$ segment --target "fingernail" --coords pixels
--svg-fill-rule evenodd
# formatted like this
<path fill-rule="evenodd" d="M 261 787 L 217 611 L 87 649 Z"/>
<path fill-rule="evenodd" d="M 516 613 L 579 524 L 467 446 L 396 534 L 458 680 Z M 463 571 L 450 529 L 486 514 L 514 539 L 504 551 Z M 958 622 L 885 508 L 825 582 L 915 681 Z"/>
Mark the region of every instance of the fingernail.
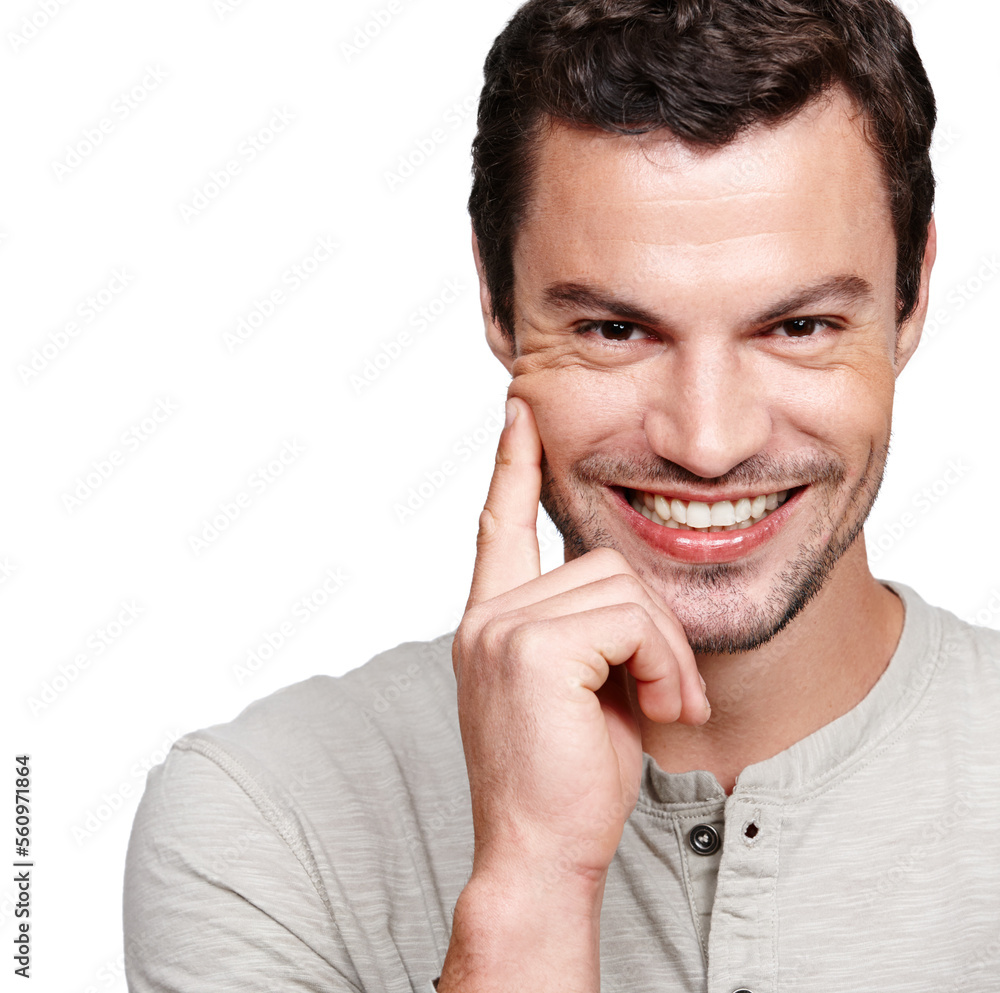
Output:
<path fill-rule="evenodd" d="M 505 428 L 509 428 L 517 416 L 517 405 L 510 400 L 507 400 L 505 407 Z"/>
<path fill-rule="evenodd" d="M 703 690 L 704 691 L 708 690 L 707 689 L 707 684 L 703 677 L 699 674 L 699 676 Z"/>

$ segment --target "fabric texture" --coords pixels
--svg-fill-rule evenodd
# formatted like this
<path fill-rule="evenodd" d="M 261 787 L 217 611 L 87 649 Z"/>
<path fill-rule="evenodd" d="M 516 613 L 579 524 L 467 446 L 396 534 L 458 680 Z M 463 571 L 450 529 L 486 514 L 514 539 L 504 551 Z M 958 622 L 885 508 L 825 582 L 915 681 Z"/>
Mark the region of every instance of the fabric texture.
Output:
<path fill-rule="evenodd" d="M 729 797 L 710 772 L 666 773 L 645 756 L 641 793 L 609 872 L 601 918 L 601 988 L 608 993 L 733 993 L 816 993 L 925 993 L 929 989 L 1000 990 L 1000 632 L 970 626 L 893 582 L 906 607 L 901 644 L 879 681 L 853 710 L 772 758 L 744 769 Z M 232 722 L 186 735 L 149 775 L 128 848 L 124 903 L 127 980 L 132 993 L 208 993 L 264 991 L 431 993 L 447 951 L 453 907 L 470 873 L 473 850 L 471 814 L 450 654 L 453 632 L 433 641 L 402 644 L 339 678 L 317 676 L 256 702 Z M 693 850 L 691 831 L 714 826 L 721 843 L 710 855 Z"/>

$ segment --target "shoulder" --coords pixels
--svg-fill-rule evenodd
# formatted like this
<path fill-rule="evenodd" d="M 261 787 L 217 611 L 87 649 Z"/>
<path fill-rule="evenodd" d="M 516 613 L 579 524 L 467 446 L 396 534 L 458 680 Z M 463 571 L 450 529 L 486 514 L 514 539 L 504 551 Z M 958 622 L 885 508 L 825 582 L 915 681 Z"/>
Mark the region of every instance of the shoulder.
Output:
<path fill-rule="evenodd" d="M 390 816 L 425 805 L 435 809 L 468 792 L 450 653 L 452 633 L 431 641 L 403 643 L 340 677 L 317 676 L 285 688 L 250 705 L 232 721 L 189 733 L 175 742 L 164 763 L 150 771 L 133 828 L 133 860 L 152 857 L 166 845 L 179 849 L 194 845 L 206 859 L 227 848 L 232 837 L 266 831 L 313 875 L 310 852 L 335 844 L 342 858 L 365 852 L 379 839 L 385 844 Z"/>
<path fill-rule="evenodd" d="M 900 583 L 890 583 L 891 587 L 903 600 L 907 612 L 901 647 L 913 660 L 913 688 L 917 691 L 927 690 L 926 701 L 935 703 L 932 710 L 946 715 L 948 721 L 970 727 L 989 728 L 991 736 L 996 730 L 996 715 L 1000 706 L 1000 631 L 964 620 L 945 608 L 931 605 L 910 588 Z"/>
<path fill-rule="evenodd" d="M 929 629 L 928 634 L 929 639 L 937 642 L 939 654 L 954 662 L 964 662 L 971 665 L 995 668 L 1000 661 L 1000 630 L 971 622 L 942 607 L 931 605 L 910 588 L 898 583 L 891 584 L 903 598 L 908 615 L 914 615 L 914 620 Z"/>
<path fill-rule="evenodd" d="M 289 686 L 249 705 L 238 717 L 228 723 L 212 726 L 180 740 L 186 743 L 191 737 L 214 740 L 225 746 L 270 754 L 298 749 L 338 749 L 346 743 L 355 744 L 360 739 L 420 735 L 421 728 L 445 722 L 457 722 L 454 679 L 451 660 L 452 632 L 428 642 L 406 642 L 379 654 L 361 666 L 338 677 L 319 675 Z"/>
<path fill-rule="evenodd" d="M 132 990 L 189 989 L 199 968 L 230 977 L 213 989 L 248 988 L 262 973 L 273 977 L 273 988 L 355 990 L 362 986 L 356 963 L 371 956 L 371 943 L 382 931 L 383 906 L 399 906 L 414 916 L 423 905 L 420 879 L 435 877 L 430 853 L 421 878 L 396 877 L 391 868 L 421 854 L 412 850 L 412 838 L 435 835 L 421 828 L 453 795 L 469 793 L 458 723 L 448 634 L 432 641 L 403 643 L 339 678 L 319 676 L 294 684 L 250 705 L 234 720 L 185 735 L 175 743 L 163 764 L 152 769 L 132 828 L 125 873 L 126 963 Z M 452 842 L 465 823 L 443 823 L 444 842 Z M 458 865 L 446 877 L 452 890 L 462 876 Z M 298 939 L 296 955 L 287 954 L 289 933 Z M 421 965 L 433 975 L 436 962 Z"/>
<path fill-rule="evenodd" d="M 251 704 L 232 721 L 189 733 L 177 741 L 165 765 L 182 765 L 184 755 L 197 755 L 208 761 L 259 803 L 264 790 L 282 807 L 309 796 L 321 775 L 328 789 L 349 790 L 351 784 L 370 785 L 372 775 L 385 776 L 387 761 L 402 753 L 415 773 L 422 766 L 435 766 L 461 752 L 451 651 L 453 632 L 427 642 L 404 642 L 339 677 L 320 675 L 289 686 Z M 405 777 L 406 771 L 394 759 L 391 764 Z"/>

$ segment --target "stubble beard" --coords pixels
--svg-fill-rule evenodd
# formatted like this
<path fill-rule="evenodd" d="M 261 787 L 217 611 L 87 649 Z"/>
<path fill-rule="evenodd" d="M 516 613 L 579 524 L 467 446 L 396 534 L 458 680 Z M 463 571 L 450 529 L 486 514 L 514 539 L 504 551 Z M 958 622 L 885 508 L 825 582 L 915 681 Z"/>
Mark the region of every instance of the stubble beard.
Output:
<path fill-rule="evenodd" d="M 641 578 L 656 589 L 667 590 L 663 602 L 677 615 L 695 654 L 738 654 L 761 648 L 783 630 L 820 591 L 836 564 L 861 533 L 881 486 L 888 454 L 888 442 L 878 448 L 873 441 L 864 471 L 849 493 L 846 509 L 835 523 L 831 510 L 846 481 L 846 468 L 839 461 L 785 463 L 783 470 L 770 460 L 759 458 L 749 460 L 718 481 L 749 484 L 770 478 L 809 478 L 814 496 L 827 509 L 811 523 L 809 534 L 785 568 L 775 575 L 770 590 L 763 598 L 750 592 L 759 571 L 750 564 L 738 562 L 695 565 L 659 560 L 632 564 Z M 694 479 L 685 470 L 664 461 L 652 468 L 591 455 L 574 465 L 569 478 L 583 512 L 574 516 L 565 493 L 556 484 L 543 454 L 541 503 L 563 537 L 567 558 L 578 558 L 597 547 L 608 547 L 627 554 L 604 524 L 606 505 L 593 497 L 601 479 L 642 478 L 668 483 Z"/>

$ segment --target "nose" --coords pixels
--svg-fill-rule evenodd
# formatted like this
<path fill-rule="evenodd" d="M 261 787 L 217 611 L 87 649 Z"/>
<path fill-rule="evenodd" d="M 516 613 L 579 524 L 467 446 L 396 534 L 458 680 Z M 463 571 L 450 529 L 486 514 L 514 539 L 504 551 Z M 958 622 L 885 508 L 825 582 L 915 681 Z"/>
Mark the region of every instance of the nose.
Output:
<path fill-rule="evenodd" d="M 731 341 L 706 343 L 695 347 L 690 341 L 659 357 L 654 366 L 648 404 L 644 419 L 645 433 L 652 451 L 705 479 L 718 478 L 765 448 L 772 433 L 771 401 L 765 378 L 753 355 Z"/>

